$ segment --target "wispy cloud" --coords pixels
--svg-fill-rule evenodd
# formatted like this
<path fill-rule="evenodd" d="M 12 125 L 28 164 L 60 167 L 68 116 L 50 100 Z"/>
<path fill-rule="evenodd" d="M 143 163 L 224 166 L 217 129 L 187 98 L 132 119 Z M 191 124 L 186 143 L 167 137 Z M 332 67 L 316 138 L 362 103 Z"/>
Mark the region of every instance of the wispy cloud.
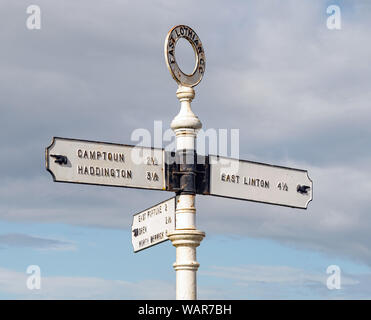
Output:
<path fill-rule="evenodd" d="M 75 244 L 71 242 L 64 241 L 33 236 L 25 234 L 15 233 L 10 233 L 6 234 L 0 234 L 0 247 L 26 247 L 43 250 L 76 250 Z"/>
<path fill-rule="evenodd" d="M 200 271 L 200 275 L 214 278 L 216 284 L 222 279 L 228 280 L 230 284 L 225 290 L 232 296 L 237 296 L 243 299 L 288 299 L 292 298 L 299 299 L 342 299 L 346 298 L 371 299 L 371 290 L 368 285 L 371 280 L 371 274 L 345 274 L 341 273 L 341 290 L 329 290 L 326 285 L 328 277 L 325 270 L 321 272 L 310 271 L 302 269 L 285 266 L 247 265 L 238 267 L 230 266 L 212 266 L 205 270 Z M 209 289 L 206 293 L 212 296 L 217 296 L 221 293 Z"/>
<path fill-rule="evenodd" d="M 56 276 L 53 277 L 43 276 L 43 270 L 41 270 L 41 288 L 38 290 L 30 290 L 26 288 L 27 274 L 3 268 L 0 268 L 0 296 L 4 298 L 21 299 L 173 299 L 175 290 L 174 284 L 163 281 L 158 281 L 148 280 L 136 282 L 117 280 L 112 280 L 96 277 L 78 277 Z"/>
<path fill-rule="evenodd" d="M 270 283 L 293 284 L 301 285 L 307 283 L 316 283 L 326 285 L 327 276 L 325 272 L 321 273 L 317 272 L 317 273 L 287 266 L 275 266 L 253 265 L 249 265 L 247 266 L 230 267 L 220 266 L 213 266 L 209 268 L 209 270 L 202 271 L 201 274 L 211 276 L 236 280 L 240 284 L 257 282 L 255 283 Z M 342 283 L 345 285 L 357 284 L 359 282 L 348 277 L 342 277 Z"/>

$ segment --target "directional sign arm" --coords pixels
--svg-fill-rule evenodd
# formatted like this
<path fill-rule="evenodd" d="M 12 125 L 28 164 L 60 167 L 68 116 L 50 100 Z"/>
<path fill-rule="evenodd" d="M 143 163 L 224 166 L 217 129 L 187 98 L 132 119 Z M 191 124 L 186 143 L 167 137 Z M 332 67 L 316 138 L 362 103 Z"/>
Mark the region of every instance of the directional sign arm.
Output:
<path fill-rule="evenodd" d="M 159 149 L 92 141 L 54 137 L 51 144 L 47 147 L 45 152 L 46 168 L 51 174 L 55 182 L 62 182 L 88 184 L 112 186 L 136 188 L 162 190 L 166 190 L 165 178 L 164 149 Z"/>
<path fill-rule="evenodd" d="M 223 157 L 209 156 L 210 176 L 210 185 L 209 194 L 212 195 L 237 199 L 246 200 L 290 207 L 306 209 L 313 196 L 313 184 L 306 170 L 297 169 L 254 162 Z"/>
<path fill-rule="evenodd" d="M 133 216 L 132 229 L 132 243 L 134 252 L 137 252 L 155 245 L 168 240 L 168 234 L 175 230 L 175 219 L 176 201 L 176 197 L 174 197 L 138 213 Z"/>

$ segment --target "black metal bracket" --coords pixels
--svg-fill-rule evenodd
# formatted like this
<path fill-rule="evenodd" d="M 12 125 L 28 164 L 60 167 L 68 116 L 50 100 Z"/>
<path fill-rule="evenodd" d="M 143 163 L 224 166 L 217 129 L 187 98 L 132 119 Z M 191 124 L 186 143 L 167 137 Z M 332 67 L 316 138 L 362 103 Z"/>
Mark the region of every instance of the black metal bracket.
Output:
<path fill-rule="evenodd" d="M 209 194 L 209 157 L 197 155 L 195 151 L 182 150 L 177 152 L 168 152 L 165 156 L 166 180 L 167 190 L 176 192 L 178 194 Z"/>
<path fill-rule="evenodd" d="M 209 178 L 210 174 L 209 157 L 207 156 L 203 156 L 197 155 L 196 171 L 196 193 L 206 195 L 210 194 L 209 189 L 209 183 L 210 179 Z"/>

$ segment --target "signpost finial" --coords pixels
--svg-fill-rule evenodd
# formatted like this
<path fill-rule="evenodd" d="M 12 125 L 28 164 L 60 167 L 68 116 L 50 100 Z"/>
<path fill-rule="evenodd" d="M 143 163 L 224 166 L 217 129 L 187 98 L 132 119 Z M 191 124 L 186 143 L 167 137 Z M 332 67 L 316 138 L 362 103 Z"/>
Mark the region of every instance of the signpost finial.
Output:
<path fill-rule="evenodd" d="M 177 25 L 170 30 L 167 35 L 165 41 L 164 51 L 165 55 L 165 60 L 168 68 L 172 76 L 179 86 L 192 87 L 196 86 L 201 80 L 205 71 L 205 62 L 206 64 L 205 53 L 202 44 L 201 40 L 193 29 L 187 26 L 183 25 Z M 181 38 L 186 39 L 191 45 L 194 51 L 196 58 L 196 63 L 192 73 L 188 74 L 184 73 L 180 68 L 177 63 L 175 55 L 175 51 L 176 43 Z"/>

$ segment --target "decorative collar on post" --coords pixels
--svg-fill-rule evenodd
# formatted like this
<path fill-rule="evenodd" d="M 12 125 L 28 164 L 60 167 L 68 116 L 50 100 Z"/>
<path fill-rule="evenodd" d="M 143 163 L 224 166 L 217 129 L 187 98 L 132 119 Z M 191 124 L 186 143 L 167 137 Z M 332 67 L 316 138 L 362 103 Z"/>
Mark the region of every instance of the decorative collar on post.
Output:
<path fill-rule="evenodd" d="M 171 128 L 176 132 L 177 130 L 187 128 L 191 129 L 198 130 L 202 127 L 202 124 L 198 117 L 194 114 L 191 108 L 191 102 L 195 96 L 195 92 L 193 88 L 180 85 L 176 93 L 177 97 L 181 104 L 181 108 L 178 114 L 173 120 L 171 124 Z"/>

